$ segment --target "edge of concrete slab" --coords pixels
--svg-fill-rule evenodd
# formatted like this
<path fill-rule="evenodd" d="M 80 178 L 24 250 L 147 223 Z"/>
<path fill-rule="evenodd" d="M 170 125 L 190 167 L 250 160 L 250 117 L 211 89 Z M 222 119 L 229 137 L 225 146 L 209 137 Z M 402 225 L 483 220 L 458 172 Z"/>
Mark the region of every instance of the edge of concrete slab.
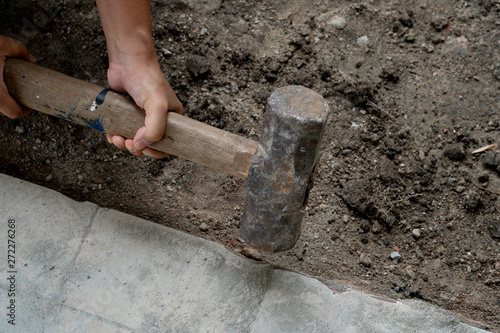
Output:
<path fill-rule="evenodd" d="M 135 217 L 89 203 L 78 203 L 54 191 L 0 174 L 0 219 L 18 218 L 18 257 L 19 277 L 17 281 L 19 310 L 17 329 L 28 332 L 202 332 L 367 332 L 399 332 L 403 331 L 448 332 L 485 332 L 477 328 L 464 324 L 448 312 L 419 301 L 389 301 L 280 267 L 254 262 L 230 252 L 222 245 Z M 0 320 L 0 331 L 11 332 L 13 327 L 4 318 Z M 3 302 L 9 287 L 5 278 L 0 281 Z M 1 235 L 7 235 L 6 224 L 2 223 Z"/>

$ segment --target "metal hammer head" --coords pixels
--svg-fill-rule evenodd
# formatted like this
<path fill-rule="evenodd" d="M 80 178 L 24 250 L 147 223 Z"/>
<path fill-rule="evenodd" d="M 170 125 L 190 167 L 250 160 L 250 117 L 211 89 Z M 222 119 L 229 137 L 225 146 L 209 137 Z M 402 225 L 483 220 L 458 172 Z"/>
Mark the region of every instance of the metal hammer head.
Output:
<path fill-rule="evenodd" d="M 244 212 L 240 227 L 240 232 L 247 243 L 254 248 L 269 252 L 285 251 L 293 247 L 300 235 L 301 224 L 319 156 L 319 150 L 329 111 L 328 105 L 320 95 L 311 90 L 301 86 L 288 86 L 275 91 L 268 99 L 260 142 L 249 169 L 247 184 L 247 198 Z"/>

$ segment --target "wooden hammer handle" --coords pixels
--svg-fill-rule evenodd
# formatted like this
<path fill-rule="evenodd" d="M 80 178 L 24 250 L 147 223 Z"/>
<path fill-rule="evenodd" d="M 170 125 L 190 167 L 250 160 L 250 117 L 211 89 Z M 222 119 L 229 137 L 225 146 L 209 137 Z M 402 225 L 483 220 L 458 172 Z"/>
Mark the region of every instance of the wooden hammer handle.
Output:
<path fill-rule="evenodd" d="M 144 111 L 135 104 L 131 98 L 104 88 L 19 59 L 7 59 L 4 70 L 4 80 L 11 96 L 20 104 L 32 109 L 56 116 L 113 135 L 120 135 L 127 138 L 133 138 L 137 130 L 144 125 Z M 153 143 L 150 147 L 209 167 L 218 170 L 246 179 L 251 161 L 259 143 L 254 141 L 210 126 L 173 112 L 168 113 L 164 137 L 158 142 Z"/>

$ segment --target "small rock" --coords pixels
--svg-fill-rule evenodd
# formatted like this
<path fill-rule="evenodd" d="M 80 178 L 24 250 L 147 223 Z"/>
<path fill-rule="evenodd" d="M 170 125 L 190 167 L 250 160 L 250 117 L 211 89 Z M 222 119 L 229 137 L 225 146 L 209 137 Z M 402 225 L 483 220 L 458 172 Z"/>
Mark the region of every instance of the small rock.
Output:
<path fill-rule="evenodd" d="M 82 175 L 78 175 L 77 177 L 78 181 L 83 181 L 84 177 Z"/>
<path fill-rule="evenodd" d="M 436 16 L 436 17 L 432 19 L 431 24 L 432 27 L 438 32 L 443 30 L 448 24 L 448 20 L 444 17 L 440 16 Z"/>
<path fill-rule="evenodd" d="M 415 279 L 416 275 L 414 271 L 410 268 L 407 267 L 405 271 L 406 276 L 412 280 Z"/>
<path fill-rule="evenodd" d="M 97 177 L 92 177 L 91 179 L 93 183 L 98 184 L 102 184 L 106 182 L 104 179 Z"/>
<path fill-rule="evenodd" d="M 410 43 L 414 43 L 416 39 L 416 38 L 415 34 L 411 31 L 407 33 L 404 37 L 405 42 Z"/>
<path fill-rule="evenodd" d="M 379 234 L 382 230 L 382 226 L 376 221 L 376 223 L 375 221 L 372 227 L 372 232 L 375 234 Z"/>
<path fill-rule="evenodd" d="M 24 127 L 20 126 L 16 126 L 15 128 L 15 132 L 22 134 L 26 131 L 25 130 Z"/>
<path fill-rule="evenodd" d="M 500 166 L 500 153 L 492 152 L 486 152 L 482 157 L 482 161 L 485 167 L 490 168 L 488 169 L 496 170 L 494 169 L 500 170 L 500 169 L 498 169 Z"/>
<path fill-rule="evenodd" d="M 417 286 L 411 286 L 409 289 L 409 291 L 410 295 L 416 297 L 420 296 L 421 291 L 420 290 Z"/>
<path fill-rule="evenodd" d="M 489 226 L 488 229 L 492 238 L 495 238 L 500 240 L 500 220 L 495 220 L 497 221 L 493 221 Z"/>
<path fill-rule="evenodd" d="M 161 49 L 164 56 L 172 55 L 172 52 L 165 48 L 163 48 Z"/>
<path fill-rule="evenodd" d="M 209 76 L 211 72 L 211 65 L 209 61 L 205 57 L 197 55 L 191 54 L 186 58 L 186 68 L 194 78 L 199 79 L 203 79 Z"/>
<path fill-rule="evenodd" d="M 365 266 L 367 267 L 371 267 L 372 265 L 372 260 L 368 254 L 363 253 L 363 254 L 360 255 L 359 262 L 360 263 Z"/>
<path fill-rule="evenodd" d="M 40 144 L 42 142 L 38 137 L 35 141 L 35 144 Z"/>
<path fill-rule="evenodd" d="M 330 26 L 331 25 L 337 29 L 340 30 L 344 29 L 347 23 L 345 18 L 338 16 L 334 16 L 327 22 Z"/>
<path fill-rule="evenodd" d="M 53 178 L 52 174 L 49 174 L 49 175 L 45 177 L 46 182 L 47 181 L 51 181 Z"/>
<path fill-rule="evenodd" d="M 464 204 L 465 208 L 471 211 L 475 210 L 480 206 L 481 202 L 479 195 L 476 191 L 472 190 L 466 193 L 464 200 Z"/>
<path fill-rule="evenodd" d="M 397 263 L 398 263 L 401 258 L 401 255 L 399 254 L 400 253 L 395 251 L 391 253 L 390 258 Z"/>
<path fill-rule="evenodd" d="M 417 228 L 415 229 L 413 229 L 412 232 L 413 237 L 418 238 L 416 239 L 421 238 L 421 230 Z"/>
<path fill-rule="evenodd" d="M 366 35 L 358 38 L 356 42 L 359 47 L 368 47 L 369 41 L 368 35 L 367 37 Z"/>
<path fill-rule="evenodd" d="M 466 155 L 465 151 L 461 145 L 452 145 L 444 150 L 444 156 L 449 158 L 450 160 L 457 161 L 465 159 Z"/>
<path fill-rule="evenodd" d="M 382 67 L 381 74 L 380 72 L 379 77 L 391 82 L 395 82 L 399 81 L 400 76 L 399 73 L 400 70 L 399 65 L 393 62 L 389 62 L 385 64 Z"/>
<path fill-rule="evenodd" d="M 208 231 L 209 227 L 208 226 L 204 221 L 203 223 L 201 223 L 199 227 L 201 231 Z"/>
<path fill-rule="evenodd" d="M 262 255 L 257 251 L 253 249 L 249 248 L 243 248 L 240 253 L 246 257 L 259 261 L 262 261 L 263 259 Z"/>

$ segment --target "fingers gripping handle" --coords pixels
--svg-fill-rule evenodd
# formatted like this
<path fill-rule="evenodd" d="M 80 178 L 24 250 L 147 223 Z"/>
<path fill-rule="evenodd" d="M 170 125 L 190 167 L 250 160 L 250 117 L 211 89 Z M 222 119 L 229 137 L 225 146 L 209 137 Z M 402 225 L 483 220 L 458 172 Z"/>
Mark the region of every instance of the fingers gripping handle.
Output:
<path fill-rule="evenodd" d="M 10 94 L 19 103 L 27 107 L 83 125 L 105 133 L 133 138 L 138 129 L 144 125 L 144 112 L 128 97 L 110 90 L 19 59 L 7 59 L 4 70 L 4 79 Z M 152 148 L 243 178 L 247 177 L 249 165 L 257 147 L 257 143 L 253 141 L 207 125 L 172 112 L 167 115 L 167 122 L 163 139 L 151 145 Z"/>

